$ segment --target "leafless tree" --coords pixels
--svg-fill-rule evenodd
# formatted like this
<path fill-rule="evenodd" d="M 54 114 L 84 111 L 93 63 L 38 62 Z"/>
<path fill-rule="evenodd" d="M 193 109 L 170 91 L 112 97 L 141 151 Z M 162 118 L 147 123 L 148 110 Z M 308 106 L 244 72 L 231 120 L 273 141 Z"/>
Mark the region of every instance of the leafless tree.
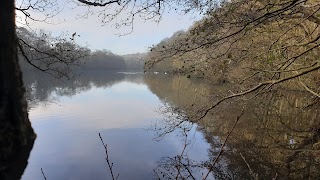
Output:
<path fill-rule="evenodd" d="M 160 64 L 169 64 L 174 67 L 174 71 L 183 74 L 199 75 L 214 81 L 227 82 L 225 81 L 233 82 L 235 86 L 239 91 L 231 94 L 227 94 L 225 98 L 221 99 L 221 102 L 231 98 L 252 94 L 256 94 L 269 89 L 278 84 L 283 84 L 294 79 L 298 80 L 298 85 L 315 96 L 319 98 L 319 90 L 318 81 L 320 65 L 318 57 L 319 51 L 319 14 L 320 2 L 304 0 L 268 1 L 261 0 L 257 1 L 243 0 L 225 2 L 208 13 L 205 17 L 186 32 L 183 36 L 175 37 L 167 43 L 163 45 L 158 45 L 151 49 L 150 59 L 145 68 L 151 68 Z M 214 104 L 221 104 L 219 101 Z"/>

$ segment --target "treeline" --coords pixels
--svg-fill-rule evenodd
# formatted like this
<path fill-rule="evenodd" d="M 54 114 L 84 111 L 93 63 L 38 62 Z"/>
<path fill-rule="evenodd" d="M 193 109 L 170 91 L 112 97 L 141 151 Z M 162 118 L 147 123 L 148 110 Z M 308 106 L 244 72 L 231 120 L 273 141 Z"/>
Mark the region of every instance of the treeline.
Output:
<path fill-rule="evenodd" d="M 85 62 L 85 66 L 84 70 L 94 70 L 113 71 L 122 71 L 126 69 L 127 68 L 123 57 L 114 54 L 109 51 L 105 50 L 98 50 L 89 54 L 91 55 L 83 62 Z"/>
<path fill-rule="evenodd" d="M 136 54 L 131 54 L 123 55 L 122 57 L 124 58 L 126 66 L 129 67 L 128 70 L 132 70 L 143 71 L 144 67 L 144 65 L 146 53 L 134 53 Z"/>
<path fill-rule="evenodd" d="M 85 66 L 84 70 L 95 70 L 116 71 L 143 71 L 144 63 L 144 59 L 145 53 L 140 53 L 124 55 L 122 56 L 114 54 L 110 51 L 106 50 L 98 50 L 91 53 L 87 60 L 85 60 Z"/>
<path fill-rule="evenodd" d="M 110 51 L 106 50 L 96 50 L 98 51 L 91 52 L 89 56 L 84 61 L 84 66 L 83 70 L 89 70 L 110 71 L 143 71 L 144 61 L 143 59 L 144 55 L 143 53 L 131 54 L 122 56 L 114 54 Z"/>
<path fill-rule="evenodd" d="M 185 31 L 181 30 L 176 32 L 172 35 L 173 36 L 164 39 L 159 43 L 158 44 L 153 46 L 150 51 L 147 55 L 146 57 L 145 68 L 144 66 L 145 71 L 169 72 L 173 73 L 178 72 L 182 72 L 183 65 L 181 66 L 179 65 L 180 63 L 172 54 L 167 52 L 169 47 L 173 47 L 173 45 L 187 37 L 187 33 Z"/>
<path fill-rule="evenodd" d="M 319 1 L 314 1 L 308 0 L 302 3 L 290 0 L 274 0 L 270 1 L 264 0 L 255 1 L 251 0 L 241 0 L 239 1 L 227 1 L 211 11 L 201 20 L 197 22 L 189 29 L 186 32 L 182 31 L 177 32 L 171 37 L 165 39 L 158 44 L 152 47 L 147 56 L 147 60 L 145 66 L 145 71 L 161 71 L 181 74 L 191 77 L 201 77 L 206 78 L 214 82 L 231 82 L 238 84 L 245 82 L 249 86 L 255 84 L 263 83 L 270 80 L 289 79 L 295 79 L 297 85 L 307 87 L 314 92 L 319 92 L 320 75 L 319 68 L 320 63 L 318 58 L 320 54 L 320 22 Z M 296 74 L 299 74 L 299 78 L 295 78 Z M 300 73 L 305 75 L 300 77 Z"/>
<path fill-rule="evenodd" d="M 143 60 L 144 54 L 142 53 L 133 54 L 122 56 L 114 54 L 107 50 L 100 50 L 92 51 L 86 47 L 79 46 L 75 41 L 79 36 L 75 33 L 71 35 L 62 34 L 58 37 L 53 37 L 50 33 L 42 31 L 34 32 L 22 27 L 17 27 L 17 34 L 19 42 L 19 60 L 23 70 L 39 70 L 58 78 L 69 78 L 79 71 L 83 72 L 90 71 L 142 71 L 144 63 Z"/>

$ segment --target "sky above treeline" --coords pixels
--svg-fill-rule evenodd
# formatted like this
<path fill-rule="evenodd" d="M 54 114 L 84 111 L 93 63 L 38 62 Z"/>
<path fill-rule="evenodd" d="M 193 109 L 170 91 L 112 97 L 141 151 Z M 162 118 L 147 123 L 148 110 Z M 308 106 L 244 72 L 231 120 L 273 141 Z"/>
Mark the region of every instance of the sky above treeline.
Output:
<path fill-rule="evenodd" d="M 58 14 L 53 17 L 48 19 L 44 22 L 38 21 L 28 20 L 29 26 L 32 30 L 37 30 L 42 29 L 51 32 L 53 36 L 58 36 L 63 33 L 68 33 L 70 37 L 75 31 L 79 36 L 74 36 L 76 37 L 75 41 L 80 45 L 87 46 L 92 50 L 100 50 L 104 49 L 109 50 L 115 54 L 122 55 L 140 52 L 146 52 L 151 45 L 159 43 L 163 39 L 170 36 L 175 32 L 181 30 L 187 30 L 195 21 L 199 19 L 195 14 L 181 15 L 173 11 L 166 10 L 163 14 L 161 21 L 158 23 L 150 20 L 146 21 L 138 17 L 135 18 L 132 32 L 126 35 L 120 35 L 131 31 L 131 27 L 123 27 L 117 30 L 114 22 L 106 24 L 101 23 L 101 18 L 99 18 L 98 14 L 92 14 L 87 17 L 79 17 L 84 15 L 87 10 L 87 7 L 80 7 L 66 1 L 64 3 L 60 2 L 61 10 Z M 23 14 L 17 11 L 17 26 L 25 26 L 25 22 L 23 18 Z M 30 12 L 31 16 L 36 19 L 43 19 L 43 15 L 38 12 Z M 16 3 L 18 7 L 22 3 L 18 0 Z M 92 8 L 93 12 L 98 13 L 97 9 Z M 108 10 L 112 12 L 113 8 Z M 125 13 L 120 16 L 124 17 Z"/>

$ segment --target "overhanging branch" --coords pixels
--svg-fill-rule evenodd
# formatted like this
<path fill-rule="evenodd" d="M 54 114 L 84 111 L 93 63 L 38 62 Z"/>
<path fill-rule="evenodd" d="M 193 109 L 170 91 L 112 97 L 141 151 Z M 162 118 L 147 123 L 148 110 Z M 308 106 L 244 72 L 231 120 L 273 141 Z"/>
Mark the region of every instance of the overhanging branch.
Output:
<path fill-rule="evenodd" d="M 110 1 L 104 2 L 106 3 L 92 2 L 84 0 L 77 0 L 80 2 L 87 5 L 94 6 L 98 6 L 103 7 L 110 4 L 117 3 L 119 5 L 120 5 L 120 1 L 118 0 Z"/>
<path fill-rule="evenodd" d="M 211 106 L 204 111 L 204 113 L 198 118 L 200 119 L 204 118 L 209 112 L 211 110 L 216 107 L 223 102 L 229 99 L 246 95 L 255 91 L 268 85 L 269 86 L 271 87 L 272 86 L 289 80 L 300 77 L 301 76 L 317 70 L 320 69 L 320 65 L 319 65 L 312 67 L 305 70 L 301 72 L 291 76 L 286 77 L 281 79 L 275 80 L 266 81 L 259 84 L 252 88 L 240 93 L 230 95 L 225 97 L 221 99 Z"/>

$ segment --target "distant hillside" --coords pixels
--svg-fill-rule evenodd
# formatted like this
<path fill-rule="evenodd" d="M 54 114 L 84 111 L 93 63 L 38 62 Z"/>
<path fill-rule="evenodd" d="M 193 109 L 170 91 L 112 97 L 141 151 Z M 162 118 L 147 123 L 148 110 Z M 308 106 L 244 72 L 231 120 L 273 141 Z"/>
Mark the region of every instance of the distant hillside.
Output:
<path fill-rule="evenodd" d="M 145 58 L 147 54 L 148 53 L 136 53 L 132 54 L 129 54 L 121 56 L 124 58 L 127 70 L 136 70 L 143 71 L 144 66 Z"/>
<path fill-rule="evenodd" d="M 96 51 L 91 53 L 91 55 L 85 62 L 85 70 L 96 70 L 115 71 L 122 71 L 126 69 L 126 65 L 123 57 L 122 57 L 111 52 L 107 50 L 98 50 Z"/>

